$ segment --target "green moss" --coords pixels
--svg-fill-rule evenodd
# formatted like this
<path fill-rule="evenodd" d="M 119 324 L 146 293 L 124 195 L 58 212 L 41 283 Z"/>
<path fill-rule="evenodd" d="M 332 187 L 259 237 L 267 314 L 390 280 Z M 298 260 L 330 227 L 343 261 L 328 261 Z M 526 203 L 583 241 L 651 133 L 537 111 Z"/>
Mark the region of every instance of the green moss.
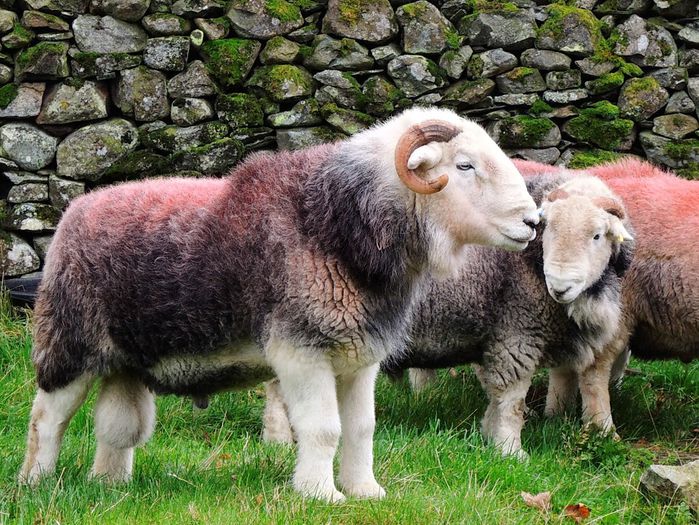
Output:
<path fill-rule="evenodd" d="M 617 149 L 629 137 L 635 124 L 632 120 L 618 118 L 620 109 L 607 101 L 600 101 L 588 108 L 581 110 L 580 115 L 567 122 L 563 129 L 576 140 L 584 142 L 606 149 Z"/>
<path fill-rule="evenodd" d="M 482 74 L 484 66 L 484 62 L 480 55 L 473 55 L 468 64 L 467 69 L 468 75 L 472 78 L 479 78 Z"/>
<path fill-rule="evenodd" d="M 613 120 L 619 117 L 620 113 L 619 107 L 611 103 L 608 101 L 604 100 L 595 103 L 588 107 L 581 110 L 580 114 L 584 116 L 592 117 L 604 120 Z"/>
<path fill-rule="evenodd" d="M 35 217 L 45 223 L 56 225 L 59 221 L 61 216 L 61 212 L 57 209 L 52 206 L 48 205 L 37 204 L 35 207 Z"/>
<path fill-rule="evenodd" d="M 500 145 L 503 147 L 519 148 L 517 147 L 536 147 L 542 139 L 556 126 L 554 122 L 547 118 L 537 118 L 526 115 L 518 115 L 504 119 L 500 140 Z"/>
<path fill-rule="evenodd" d="M 518 12 L 519 10 L 518 6 L 511 2 L 492 0 L 465 0 L 465 9 L 475 14 L 483 13 L 502 12 Z"/>
<path fill-rule="evenodd" d="M 44 56 L 54 54 L 63 54 L 67 52 L 68 48 L 68 44 L 61 42 L 41 42 L 31 47 L 23 50 L 17 55 L 15 63 L 17 68 L 21 71 L 25 70 L 29 65 L 38 61 Z"/>
<path fill-rule="evenodd" d="M 375 119 L 369 115 L 358 111 L 349 110 L 338 106 L 334 104 L 330 103 L 324 105 L 321 109 L 321 115 L 328 123 L 340 131 L 350 135 L 361 131 L 374 124 Z"/>
<path fill-rule="evenodd" d="M 283 22 L 290 22 L 302 20 L 302 15 L 299 7 L 290 3 L 285 0 L 265 0 L 265 10 L 267 14 Z"/>
<path fill-rule="evenodd" d="M 226 95 L 219 95 L 216 101 L 216 111 L 220 118 L 229 124 L 232 128 L 262 126 L 264 123 L 264 114 L 261 106 L 253 95 L 241 93 Z"/>
<path fill-rule="evenodd" d="M 0 109 L 6 109 L 9 105 L 16 97 L 18 93 L 18 86 L 15 84 L 7 84 L 7 85 L 0 87 Z"/>
<path fill-rule="evenodd" d="M 664 149 L 667 155 L 674 160 L 681 161 L 686 161 L 693 155 L 699 155 L 699 139 L 687 139 L 685 140 L 679 140 L 668 143 Z"/>
<path fill-rule="evenodd" d="M 536 69 L 528 67 L 517 67 L 506 73 L 506 77 L 510 80 L 515 81 L 520 81 L 527 77 L 537 73 Z"/>
<path fill-rule="evenodd" d="M 699 180 L 699 162 L 690 162 L 687 166 L 677 169 L 676 168 L 676 173 L 681 177 L 691 180 Z"/>
<path fill-rule="evenodd" d="M 15 23 L 11 32 L 4 37 L 3 38 L 3 45 L 9 49 L 18 49 L 27 45 L 34 39 L 34 33 L 28 30 L 18 23 Z"/>
<path fill-rule="evenodd" d="M 565 27 L 568 22 L 572 20 L 575 25 L 582 24 L 590 33 L 595 54 L 607 54 L 609 51 L 609 46 L 602 33 L 602 24 L 594 15 L 590 10 L 583 9 L 562 4 L 552 4 L 546 8 L 549 16 L 542 26 L 537 31 L 537 36 L 551 38 L 555 41 L 559 40 L 565 36 Z"/>
<path fill-rule="evenodd" d="M 119 180 L 124 178 L 131 179 L 155 175 L 167 172 L 170 166 L 166 158 L 161 155 L 148 151 L 136 151 L 128 154 L 116 162 L 108 169 L 100 180 L 104 182 L 111 180 Z"/>
<path fill-rule="evenodd" d="M 313 80 L 309 73 L 304 69 L 298 66 L 287 64 L 265 66 L 257 68 L 251 78 L 248 80 L 247 85 L 256 87 L 262 90 L 273 100 L 277 102 L 287 99 L 310 95 L 313 87 Z"/>
<path fill-rule="evenodd" d="M 338 3 L 339 18 L 349 25 L 355 25 L 359 21 L 362 11 L 362 0 L 339 0 Z"/>
<path fill-rule="evenodd" d="M 625 76 L 630 77 L 639 77 L 643 75 L 643 71 L 640 67 L 635 64 L 623 61 L 619 69 Z"/>
<path fill-rule="evenodd" d="M 592 81 L 587 85 L 589 90 L 594 94 L 600 94 L 609 92 L 617 89 L 623 85 L 624 81 L 624 74 L 620 71 L 615 71 L 617 72 L 607 73 Z"/>
<path fill-rule="evenodd" d="M 543 114 L 552 112 L 554 108 L 541 99 L 537 99 L 531 106 L 529 110 L 529 114 L 533 116 L 539 116 Z"/>
<path fill-rule="evenodd" d="M 623 89 L 624 96 L 627 100 L 630 107 L 643 107 L 644 105 L 643 99 L 647 96 L 648 93 L 655 92 L 662 89 L 657 80 L 653 77 L 648 76 L 646 77 L 629 79 L 626 83 Z"/>
<path fill-rule="evenodd" d="M 259 50 L 260 44 L 253 40 L 232 38 L 208 41 L 203 44 L 200 51 L 204 59 L 208 70 L 224 87 L 232 87 L 240 83 L 246 77 Z"/>
<path fill-rule="evenodd" d="M 446 41 L 447 45 L 450 49 L 454 50 L 458 49 L 461 45 L 463 38 L 455 31 L 448 27 L 445 33 Z"/>
<path fill-rule="evenodd" d="M 592 150 L 582 151 L 576 151 L 568 164 L 568 168 L 577 169 L 583 169 L 602 164 L 613 162 L 623 158 L 623 155 L 614 152 L 597 149 Z"/>

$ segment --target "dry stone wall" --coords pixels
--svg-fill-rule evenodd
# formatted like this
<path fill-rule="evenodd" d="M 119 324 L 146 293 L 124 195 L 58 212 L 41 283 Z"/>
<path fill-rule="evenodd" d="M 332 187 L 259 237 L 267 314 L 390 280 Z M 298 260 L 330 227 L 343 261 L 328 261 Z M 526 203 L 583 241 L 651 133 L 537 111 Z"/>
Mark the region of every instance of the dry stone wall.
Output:
<path fill-rule="evenodd" d="M 0 0 L 0 272 L 11 277 L 39 270 L 61 212 L 73 198 L 102 184 L 174 173 L 191 176 L 223 174 L 250 150 L 277 148 L 297 148 L 350 135 L 395 112 L 415 104 L 446 106 L 483 123 L 511 155 L 579 167 L 625 154 L 641 154 L 690 178 L 699 175 L 699 146 L 697 112 L 699 101 L 699 24 L 696 0 L 569 0 L 564 2 L 461 0 L 403 2 L 379 0 Z"/>

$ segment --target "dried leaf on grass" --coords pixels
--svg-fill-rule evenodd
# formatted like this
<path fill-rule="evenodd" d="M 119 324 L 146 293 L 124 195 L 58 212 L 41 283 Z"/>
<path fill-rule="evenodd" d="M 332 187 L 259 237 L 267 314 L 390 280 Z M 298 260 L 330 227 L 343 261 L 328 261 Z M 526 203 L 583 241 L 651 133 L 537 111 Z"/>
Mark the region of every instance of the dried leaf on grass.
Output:
<path fill-rule="evenodd" d="M 564 515 L 572 519 L 577 523 L 580 523 L 586 519 L 590 516 L 590 510 L 585 504 L 581 503 L 566 506 L 564 510 Z"/>
<path fill-rule="evenodd" d="M 532 507 L 538 509 L 543 512 L 547 512 L 551 510 L 551 492 L 544 492 L 534 495 L 528 492 L 522 491 L 521 496 L 527 506 Z"/>

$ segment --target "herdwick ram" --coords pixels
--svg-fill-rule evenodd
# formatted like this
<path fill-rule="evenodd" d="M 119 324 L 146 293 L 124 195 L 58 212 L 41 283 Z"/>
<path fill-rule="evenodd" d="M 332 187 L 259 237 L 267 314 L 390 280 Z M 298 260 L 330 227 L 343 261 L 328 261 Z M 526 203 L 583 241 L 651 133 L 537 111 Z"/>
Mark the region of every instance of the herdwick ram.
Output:
<path fill-rule="evenodd" d="M 623 315 L 618 334 L 596 359 L 592 367 L 578 374 L 566 367 L 551 370 L 546 408 L 546 415 L 558 415 L 575 404 L 579 384 L 581 392 L 598 400 L 597 406 L 593 407 L 592 421 L 603 430 L 612 431 L 613 423 L 609 401 L 608 385 L 621 377 L 629 355 L 627 348 L 636 356 L 647 359 L 679 359 L 686 362 L 699 358 L 699 214 L 699 182 L 681 179 L 646 162 L 629 160 L 582 170 L 567 170 L 525 161 L 514 162 L 525 176 L 537 178 L 542 173 L 565 173 L 579 176 L 594 175 L 603 179 L 622 198 L 634 221 L 636 244 L 635 257 L 623 281 L 622 289 Z"/>
<path fill-rule="evenodd" d="M 537 202 L 542 202 L 543 234 L 522 253 L 509 253 L 481 247 L 469 247 L 458 277 L 444 281 L 432 281 L 426 296 L 416 308 L 411 328 L 410 341 L 405 351 L 388 357 L 381 366 L 390 375 L 398 375 L 408 368 L 432 369 L 476 362 L 479 377 L 489 397 L 489 404 L 482 423 L 483 434 L 505 453 L 525 457 L 521 442 L 525 396 L 537 368 L 544 366 L 566 366 L 576 371 L 587 368 L 616 332 L 620 318 L 620 279 L 630 262 L 633 248 L 622 202 L 596 177 L 569 179 L 558 176 L 541 176 L 528 179 L 529 190 Z M 285 432 L 283 398 L 274 382 L 268 384 L 268 406 L 265 413 L 266 439 L 289 441 L 291 437 L 288 422 Z"/>
<path fill-rule="evenodd" d="M 446 110 L 414 109 L 346 140 L 301 151 L 255 154 L 224 179 L 197 180 L 169 179 L 132 183 L 101 190 L 77 199 L 65 213 L 50 248 L 35 309 L 33 358 L 39 387 L 31 415 L 26 456 L 19 478 L 32 484 L 54 470 L 65 427 L 98 377 L 102 386 L 95 406 L 96 454 L 91 475 L 112 480 L 130 479 L 134 447 L 147 441 L 154 427 L 154 393 L 204 396 L 223 389 L 241 388 L 278 376 L 299 442 L 293 485 L 302 494 L 336 502 L 343 499 L 333 480 L 333 461 L 342 427 L 345 431 L 338 478 L 347 495 L 378 498 L 385 494 L 373 475 L 374 383 L 380 361 L 403 347 L 413 303 L 429 273 L 448 274 L 458 266 L 466 243 L 480 243 L 521 251 L 535 235 L 538 211 L 514 165 L 480 126 Z"/>

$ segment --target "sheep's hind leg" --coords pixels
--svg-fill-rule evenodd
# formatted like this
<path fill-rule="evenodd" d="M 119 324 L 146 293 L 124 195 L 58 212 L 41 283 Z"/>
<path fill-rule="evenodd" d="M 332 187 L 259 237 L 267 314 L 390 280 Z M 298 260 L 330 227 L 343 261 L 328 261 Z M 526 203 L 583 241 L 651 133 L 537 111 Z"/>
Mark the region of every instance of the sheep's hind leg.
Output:
<path fill-rule="evenodd" d="M 27 442 L 27 450 L 24 462 L 19 475 L 20 482 L 36 485 L 44 475 L 48 475 L 54 472 L 61 445 L 65 431 L 71 419 L 77 410 L 83 403 L 94 380 L 92 376 L 84 375 L 64 387 L 48 392 L 40 388 L 34 401 L 31 414 Z"/>
<path fill-rule="evenodd" d="M 548 417 L 560 416 L 566 412 L 574 409 L 577 400 L 578 388 L 577 376 L 575 371 L 565 367 L 551 368 L 549 374 L 549 381 L 544 414 Z"/>
<path fill-rule="evenodd" d="M 339 440 L 341 427 L 338 409 L 335 375 L 329 357 L 316 351 L 306 351 L 294 347 L 285 341 L 274 339 L 266 347 L 266 357 L 279 379 L 282 393 L 288 407 L 290 420 L 298 440 L 297 460 L 293 481 L 294 488 L 304 496 L 317 498 L 330 502 L 340 502 L 346 498 L 335 487 L 333 475 L 333 461 Z"/>
<path fill-rule="evenodd" d="M 154 396 L 140 380 L 121 375 L 104 378 L 95 408 L 95 430 L 97 441 L 97 447 L 94 461 L 90 476 L 110 482 L 123 482 L 131 480 L 134 447 L 146 442 L 151 435 L 155 424 L 155 407 Z"/>
<path fill-rule="evenodd" d="M 489 398 L 489 404 L 482 422 L 482 431 L 484 436 L 498 447 L 502 454 L 508 456 L 512 455 L 522 460 L 527 459 L 528 455 L 522 448 L 521 441 L 521 431 L 524 425 L 525 397 L 531 383 L 531 377 L 526 377 L 502 389 L 488 384 L 483 384 Z"/>
<path fill-rule="evenodd" d="M 338 376 L 338 397 L 341 423 L 344 430 L 338 482 L 349 496 L 366 498 L 381 498 L 385 496 L 385 491 L 376 481 L 373 471 L 373 437 L 375 426 L 374 399 L 374 385 L 379 368 L 378 364 L 363 368 L 352 374 Z"/>
<path fill-rule="evenodd" d="M 265 382 L 265 395 L 266 399 L 263 417 L 263 440 L 270 443 L 293 444 L 294 440 L 291 426 L 288 416 L 288 409 L 284 401 L 278 378 Z"/>

